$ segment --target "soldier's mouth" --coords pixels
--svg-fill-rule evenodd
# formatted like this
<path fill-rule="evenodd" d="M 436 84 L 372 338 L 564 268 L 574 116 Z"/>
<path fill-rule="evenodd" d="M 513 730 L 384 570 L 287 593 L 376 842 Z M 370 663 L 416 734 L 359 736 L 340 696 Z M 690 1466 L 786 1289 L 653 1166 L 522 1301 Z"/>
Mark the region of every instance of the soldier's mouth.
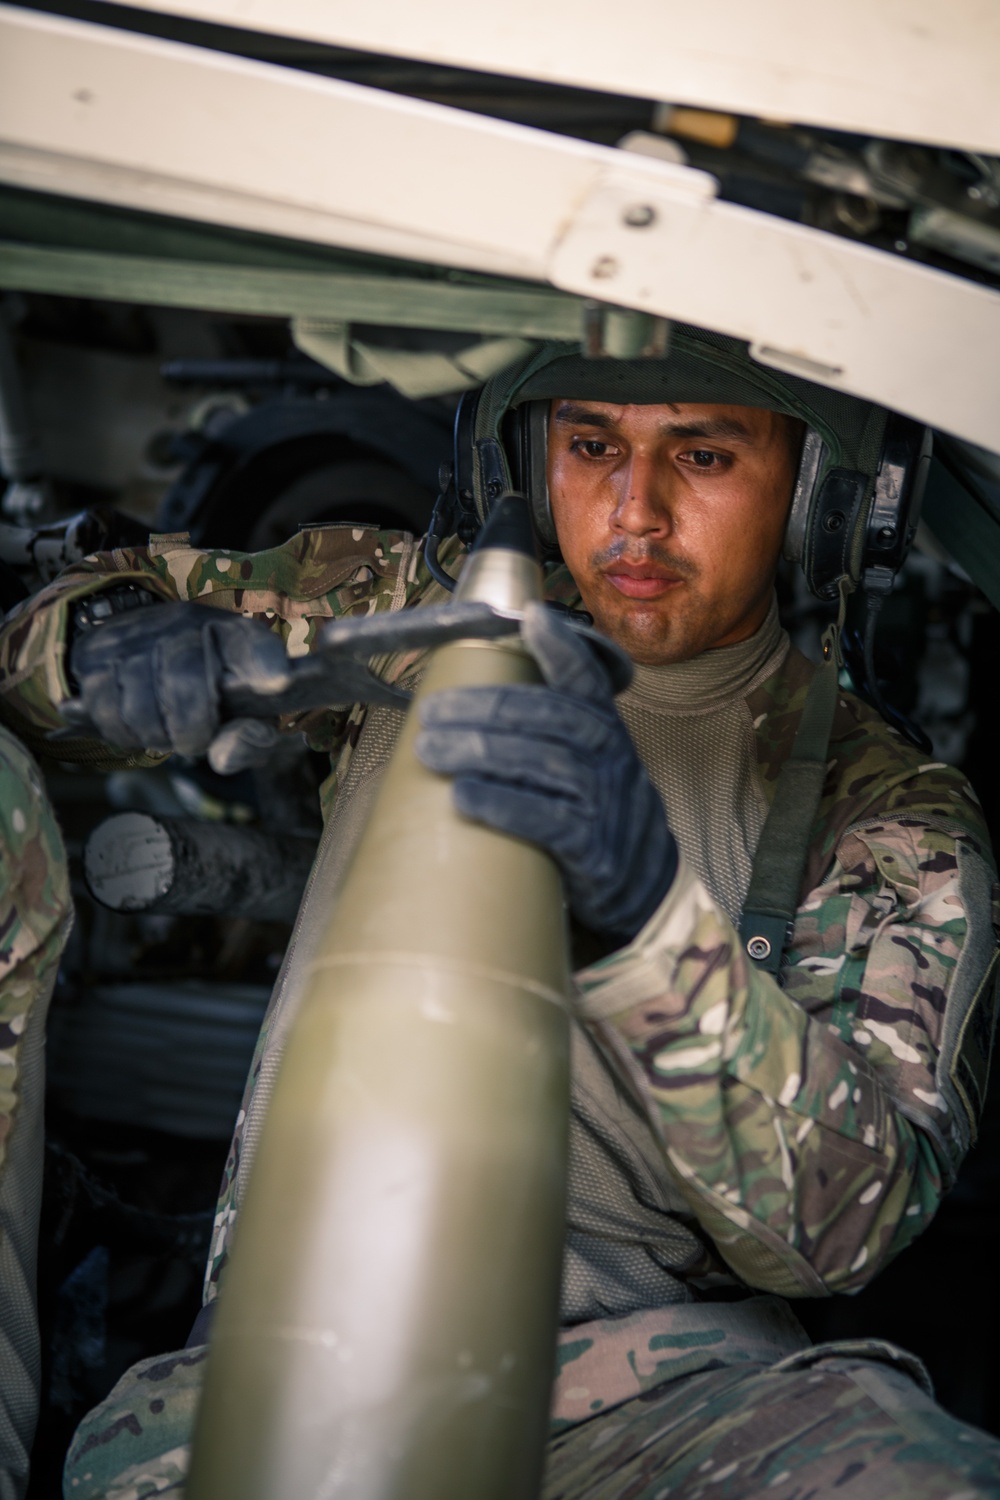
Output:
<path fill-rule="evenodd" d="M 653 565 L 631 565 L 618 561 L 605 571 L 604 576 L 611 585 L 627 598 L 654 599 L 664 596 L 678 587 L 683 580 L 676 574 Z"/>

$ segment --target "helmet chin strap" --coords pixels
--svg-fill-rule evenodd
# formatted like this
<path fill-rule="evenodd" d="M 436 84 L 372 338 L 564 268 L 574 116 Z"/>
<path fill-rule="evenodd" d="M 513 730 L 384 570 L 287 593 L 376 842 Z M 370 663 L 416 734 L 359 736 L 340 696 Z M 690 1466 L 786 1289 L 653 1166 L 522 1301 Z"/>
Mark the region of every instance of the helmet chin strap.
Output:
<path fill-rule="evenodd" d="M 757 846 L 751 879 L 738 927 L 746 954 L 754 965 L 777 977 L 791 934 L 813 827 L 825 780 L 830 738 L 839 688 L 839 677 L 843 662 L 839 644 L 846 614 L 848 579 L 842 576 L 838 586 L 839 604 L 837 620 L 828 626 L 822 636 L 823 661 L 810 684 L 792 750 L 781 769 L 772 802 Z"/>

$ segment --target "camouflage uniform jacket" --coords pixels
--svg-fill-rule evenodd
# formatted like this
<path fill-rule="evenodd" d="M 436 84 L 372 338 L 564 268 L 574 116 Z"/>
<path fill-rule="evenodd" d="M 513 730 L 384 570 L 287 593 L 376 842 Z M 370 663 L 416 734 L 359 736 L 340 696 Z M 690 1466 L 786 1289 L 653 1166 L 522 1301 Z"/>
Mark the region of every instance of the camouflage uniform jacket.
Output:
<path fill-rule="evenodd" d="M 996 949 L 993 863 L 976 798 L 957 771 L 922 759 L 857 699 L 844 693 L 835 720 L 829 771 L 782 983 L 749 966 L 730 920 L 691 870 L 684 867 L 663 905 L 629 947 L 578 973 L 574 1112 L 582 1207 L 575 1220 L 571 1179 L 570 1240 L 580 1231 L 596 1264 L 601 1245 L 638 1244 L 660 1278 L 660 1292 L 604 1306 L 615 1326 L 570 1308 L 564 1356 L 572 1377 L 556 1407 L 569 1421 L 635 1393 L 663 1362 L 633 1358 L 665 1343 L 644 1313 L 662 1303 L 696 1303 L 719 1278 L 787 1296 L 820 1295 L 861 1286 L 929 1222 L 976 1129 L 992 1032 L 992 973 Z M 25 734 L 57 727 L 65 686 L 66 605 L 81 594 L 132 578 L 166 597 L 194 599 L 264 619 L 301 655 L 326 618 L 404 607 L 442 597 L 411 538 L 364 528 L 334 527 L 301 534 L 278 549 L 253 555 L 197 551 L 182 537 L 153 538 L 149 550 L 114 552 L 67 571 L 6 627 L 0 640 L 0 697 L 6 714 Z M 813 668 L 794 652 L 783 667 L 755 690 L 746 704 L 755 730 L 760 784 L 769 797 L 793 738 Z M 358 707 L 288 722 L 335 758 L 323 805 L 332 807 L 365 718 Z M 213 1295 L 236 1206 L 241 1133 L 238 1127 L 224 1183 L 208 1291 Z M 584 1189 L 613 1160 L 628 1188 L 615 1201 Z M 419 663 L 413 657 L 376 662 L 385 677 L 405 684 Z M 567 602 L 576 594 L 564 569 L 550 578 L 549 592 Z M 112 761 L 109 751 L 82 744 L 59 751 Z M 621 1347 L 614 1371 L 602 1355 L 617 1339 Z"/>
<path fill-rule="evenodd" d="M 0 730 L 0 1095 L 0 1500 L 12 1500 L 24 1494 L 39 1398 L 40 1354 L 35 1303 L 35 1270 L 43 1162 L 44 1051 L 46 1015 L 61 951 L 68 933 L 72 915 L 66 861 L 60 834 L 34 761 L 8 731 Z"/>

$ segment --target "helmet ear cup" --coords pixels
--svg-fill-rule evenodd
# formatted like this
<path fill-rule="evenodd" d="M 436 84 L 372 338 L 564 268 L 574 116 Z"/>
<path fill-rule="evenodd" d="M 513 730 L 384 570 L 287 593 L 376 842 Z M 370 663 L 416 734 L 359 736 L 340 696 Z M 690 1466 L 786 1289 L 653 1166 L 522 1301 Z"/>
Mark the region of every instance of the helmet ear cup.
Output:
<path fill-rule="evenodd" d="M 810 592 L 826 601 L 836 597 L 839 580 L 851 571 L 852 540 L 868 483 L 868 476 L 858 471 L 828 467 L 828 448 L 820 434 L 809 428 L 805 437 L 785 535 L 783 555 L 802 567 Z"/>
<path fill-rule="evenodd" d="M 836 599 L 840 580 L 847 576 L 853 585 L 857 583 L 857 571 L 854 563 L 855 543 L 870 477 L 861 471 L 836 468 L 828 471 L 817 490 L 806 530 L 802 564 L 809 589 L 816 597 L 826 600 Z"/>
<path fill-rule="evenodd" d="M 504 429 L 505 445 L 511 465 L 515 486 L 528 498 L 537 535 L 544 551 L 549 556 L 558 555 L 558 544 L 549 496 L 547 451 L 550 404 L 548 400 L 527 401 L 509 413 Z"/>
<path fill-rule="evenodd" d="M 827 461 L 827 447 L 819 433 L 809 427 L 804 438 L 791 506 L 786 526 L 782 555 L 790 562 L 801 564 L 804 556 L 807 532 L 818 485 Z"/>
<path fill-rule="evenodd" d="M 882 567 L 891 578 L 902 564 L 914 534 L 930 456 L 930 432 L 925 426 L 905 417 L 888 414 L 875 476 L 858 470 L 827 467 L 828 450 L 821 436 L 812 429 L 807 431 L 785 536 L 784 557 L 800 564 L 812 595 L 827 601 L 835 599 L 841 579 L 846 577 L 854 588 L 870 567 Z"/>

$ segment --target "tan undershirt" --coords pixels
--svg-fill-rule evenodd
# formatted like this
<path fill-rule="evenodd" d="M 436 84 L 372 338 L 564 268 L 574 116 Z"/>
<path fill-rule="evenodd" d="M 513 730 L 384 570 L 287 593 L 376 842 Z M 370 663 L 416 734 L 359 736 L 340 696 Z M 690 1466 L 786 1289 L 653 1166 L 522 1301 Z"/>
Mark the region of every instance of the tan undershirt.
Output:
<path fill-rule="evenodd" d="M 768 807 L 757 772 L 753 722 L 746 701 L 749 694 L 780 667 L 788 652 L 789 638 L 780 626 L 774 600 L 763 626 L 747 641 L 703 653 L 692 660 L 665 666 L 636 666 L 633 685 L 617 698 L 618 709 L 667 811 L 668 820 L 684 855 L 732 920 L 738 919 L 749 883 L 754 855 Z"/>

